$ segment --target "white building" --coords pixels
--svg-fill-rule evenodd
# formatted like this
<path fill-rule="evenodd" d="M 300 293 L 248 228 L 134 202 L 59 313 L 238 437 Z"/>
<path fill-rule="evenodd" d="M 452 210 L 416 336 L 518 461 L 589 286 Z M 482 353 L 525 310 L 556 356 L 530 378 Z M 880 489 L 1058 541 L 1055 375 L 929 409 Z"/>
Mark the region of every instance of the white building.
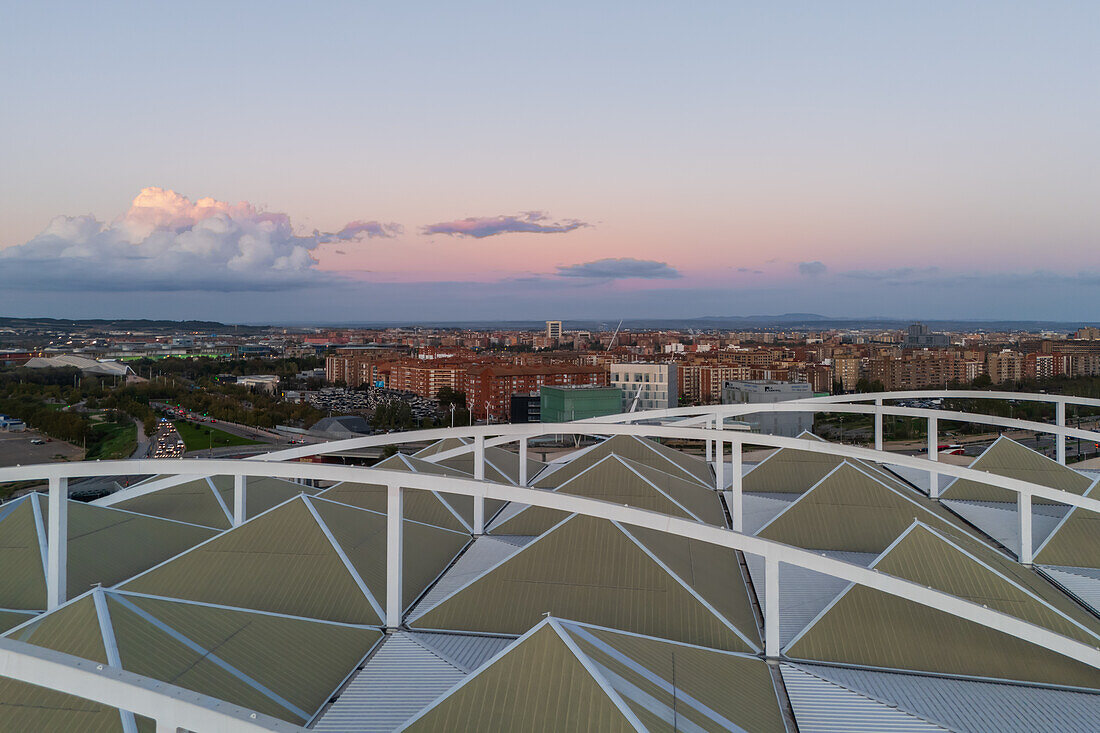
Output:
<path fill-rule="evenodd" d="M 251 375 L 247 376 L 238 376 L 236 380 L 236 384 L 251 389 L 261 390 L 273 393 L 277 390 L 279 380 L 276 375 Z"/>
<path fill-rule="evenodd" d="M 753 380 L 749 381 L 725 381 L 722 391 L 722 404 L 745 404 L 772 403 L 796 399 L 805 399 L 813 396 L 811 385 L 807 383 L 769 380 Z M 739 419 L 749 424 L 751 430 L 762 433 L 790 437 L 796 437 L 805 431 L 813 431 L 813 414 L 808 412 L 766 412 L 747 415 Z"/>
<path fill-rule="evenodd" d="M 623 412 L 645 410 L 674 408 L 678 406 L 679 394 L 676 365 L 672 363 L 611 363 L 610 385 L 621 389 L 623 396 Z"/>

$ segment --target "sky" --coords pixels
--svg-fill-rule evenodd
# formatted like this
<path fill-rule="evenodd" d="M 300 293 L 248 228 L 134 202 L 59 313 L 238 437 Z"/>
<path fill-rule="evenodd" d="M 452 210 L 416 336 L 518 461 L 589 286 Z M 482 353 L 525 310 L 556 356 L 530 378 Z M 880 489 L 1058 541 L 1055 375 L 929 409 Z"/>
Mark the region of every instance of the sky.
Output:
<path fill-rule="evenodd" d="M 1100 309 L 1100 2 L 1049 2 L 345 3 L 22 3 L 0 2 L 0 316 L 199 318 L 248 323 L 668 318 L 808 312 L 840 317 L 1031 319 L 1097 322 Z"/>

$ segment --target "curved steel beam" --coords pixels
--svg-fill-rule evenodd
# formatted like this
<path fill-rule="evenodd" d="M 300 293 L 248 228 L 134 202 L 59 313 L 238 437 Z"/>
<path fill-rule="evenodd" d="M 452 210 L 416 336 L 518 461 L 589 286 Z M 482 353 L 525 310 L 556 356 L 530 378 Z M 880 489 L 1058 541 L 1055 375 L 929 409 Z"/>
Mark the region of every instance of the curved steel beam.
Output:
<path fill-rule="evenodd" d="M 63 477 L 157 473 L 180 469 L 182 463 L 199 475 L 241 475 L 296 479 L 307 478 L 331 481 L 367 483 L 464 495 L 480 499 L 510 501 L 594 517 L 681 536 L 765 557 L 769 562 L 791 564 L 865 586 L 992 628 L 1100 669 L 1100 650 L 1017 618 L 916 583 L 785 544 L 655 512 L 580 496 L 467 479 L 328 464 L 288 462 L 258 462 L 217 459 L 174 460 L 168 459 L 143 459 L 128 461 L 105 461 L 86 464 L 67 463 L 0 469 L 0 480 L 18 480 L 46 474 Z M 1041 495 L 1065 493 L 1013 479 L 998 478 L 1004 486 Z M 826 445 L 816 441 L 770 437 L 785 444 L 781 447 L 807 448 Z M 945 465 L 962 478 L 993 478 L 982 472 Z M 1075 497 L 1094 511 L 1100 511 L 1100 501 Z M 916 465 L 925 461 L 910 459 Z M 874 451 L 860 451 L 873 456 Z"/>

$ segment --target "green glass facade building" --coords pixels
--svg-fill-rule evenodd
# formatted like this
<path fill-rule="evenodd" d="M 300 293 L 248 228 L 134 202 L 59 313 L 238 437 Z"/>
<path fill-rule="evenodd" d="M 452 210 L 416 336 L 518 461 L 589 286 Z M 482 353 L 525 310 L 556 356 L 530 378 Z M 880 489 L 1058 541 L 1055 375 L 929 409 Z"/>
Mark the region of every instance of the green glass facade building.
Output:
<path fill-rule="evenodd" d="M 616 387 L 564 387 L 542 386 L 540 390 L 540 400 L 541 422 L 548 423 L 566 422 L 620 413 L 622 409 L 622 391 Z"/>

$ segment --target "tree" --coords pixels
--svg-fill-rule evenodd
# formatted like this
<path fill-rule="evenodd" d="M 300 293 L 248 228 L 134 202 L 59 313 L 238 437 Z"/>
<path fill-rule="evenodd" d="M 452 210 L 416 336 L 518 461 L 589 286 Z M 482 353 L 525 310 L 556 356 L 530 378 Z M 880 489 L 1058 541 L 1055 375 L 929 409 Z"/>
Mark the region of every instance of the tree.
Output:
<path fill-rule="evenodd" d="M 978 375 L 973 381 L 972 386 L 976 389 L 984 389 L 990 387 L 992 384 L 992 378 L 987 374 Z"/>

